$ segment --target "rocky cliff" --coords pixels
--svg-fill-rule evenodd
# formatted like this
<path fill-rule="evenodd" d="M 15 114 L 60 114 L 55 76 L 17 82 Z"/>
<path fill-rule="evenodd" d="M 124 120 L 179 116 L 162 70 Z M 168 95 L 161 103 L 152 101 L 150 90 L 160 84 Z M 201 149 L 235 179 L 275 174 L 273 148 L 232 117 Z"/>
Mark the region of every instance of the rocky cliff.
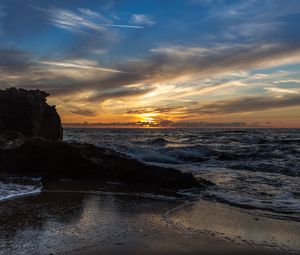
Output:
<path fill-rule="evenodd" d="M 10 88 L 5 90 L 0 90 L 0 131 L 16 131 L 22 133 L 24 136 L 29 137 L 37 136 L 52 140 L 58 140 L 62 139 L 63 131 L 60 118 L 54 106 L 47 105 L 46 98 L 49 94 L 39 90 L 27 90 L 14 88 Z"/>

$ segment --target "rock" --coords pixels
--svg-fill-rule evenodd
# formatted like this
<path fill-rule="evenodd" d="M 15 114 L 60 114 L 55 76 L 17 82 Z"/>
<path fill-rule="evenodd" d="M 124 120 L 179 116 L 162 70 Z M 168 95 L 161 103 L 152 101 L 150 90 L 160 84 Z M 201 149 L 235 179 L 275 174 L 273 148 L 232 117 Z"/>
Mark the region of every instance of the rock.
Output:
<path fill-rule="evenodd" d="M 175 190 L 196 187 L 205 187 L 209 183 L 196 181 L 192 174 L 183 173 L 175 169 L 149 165 L 107 148 L 100 148 L 90 144 L 72 143 L 62 142 L 62 130 L 60 118 L 54 106 L 49 106 L 46 101 L 46 97 L 50 94 L 37 90 L 28 90 L 12 88 L 4 90 L 0 90 L 0 174 L 8 176 L 39 176 L 46 180 L 70 179 L 79 180 L 96 180 L 100 182 L 109 181 L 116 181 L 137 186 L 164 188 Z"/>
<path fill-rule="evenodd" d="M 175 190 L 200 186 L 199 182 L 196 181 L 192 174 L 183 173 L 175 169 L 149 165 L 107 148 L 100 148 L 90 144 L 70 143 L 59 141 L 52 141 L 41 138 L 33 138 L 22 141 L 24 142 L 19 146 L 7 149 L 0 149 L 0 173 L 12 176 L 39 176 L 48 179 L 60 179 L 71 178 L 76 180 L 91 179 L 97 179 L 103 181 L 117 181 L 128 184 L 153 186 L 161 188 L 167 188 Z M 207 182 L 202 184 L 206 186 Z"/>
<path fill-rule="evenodd" d="M 24 142 L 25 137 L 24 136 L 22 133 L 14 131 L 3 131 L 1 132 L 0 133 L 0 149 L 7 149 L 15 147 L 17 147 Z"/>
<path fill-rule="evenodd" d="M 46 97 L 50 94 L 39 90 L 29 90 L 13 88 L 11 88 L 4 90 L 0 90 L 0 131 L 14 131 L 19 132 L 28 137 L 38 136 L 53 140 L 61 140 L 63 132 L 60 118 L 54 106 L 49 106 L 46 101 Z"/>

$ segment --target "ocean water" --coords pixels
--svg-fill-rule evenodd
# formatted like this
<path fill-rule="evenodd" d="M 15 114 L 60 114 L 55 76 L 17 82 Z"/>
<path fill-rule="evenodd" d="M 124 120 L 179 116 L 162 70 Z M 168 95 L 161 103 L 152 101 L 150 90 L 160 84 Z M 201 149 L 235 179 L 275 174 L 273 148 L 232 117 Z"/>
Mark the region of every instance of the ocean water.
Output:
<path fill-rule="evenodd" d="M 255 209 L 253 211 L 280 218 L 286 218 L 300 221 L 300 129 L 65 129 L 64 140 L 69 141 L 75 141 L 91 143 L 101 147 L 109 147 L 123 153 L 150 164 L 172 167 L 185 172 L 191 172 L 197 177 L 201 177 L 217 184 L 207 190 L 204 195 L 205 199 L 219 201 L 244 208 Z"/>
<path fill-rule="evenodd" d="M 0 201 L 6 200 L 12 198 L 18 197 L 31 194 L 35 194 L 41 192 L 42 188 L 41 179 L 39 178 L 16 177 L 14 177 L 6 178 L 2 177 L 4 178 L 0 178 Z"/>
<path fill-rule="evenodd" d="M 280 218 L 300 221 L 300 129 L 89 129 L 75 128 L 64 130 L 64 140 L 91 143 L 97 146 L 110 148 L 138 159 L 146 163 L 175 168 L 185 172 L 192 172 L 196 178 L 203 178 L 216 184 L 207 190 L 201 193 L 201 197 L 206 199 L 230 204 L 239 207 L 248 208 L 253 212 Z M 40 179 L 14 178 L 16 179 L 0 179 L 0 200 L 22 195 L 40 192 L 41 188 Z M 199 194 L 191 191 L 182 191 L 196 198 Z"/>

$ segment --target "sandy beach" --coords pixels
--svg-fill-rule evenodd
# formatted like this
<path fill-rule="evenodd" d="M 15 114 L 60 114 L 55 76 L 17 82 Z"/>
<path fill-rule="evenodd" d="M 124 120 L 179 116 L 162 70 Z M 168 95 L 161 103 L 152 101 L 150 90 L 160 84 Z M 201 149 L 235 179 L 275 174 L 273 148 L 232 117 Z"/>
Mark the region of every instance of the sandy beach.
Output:
<path fill-rule="evenodd" d="M 42 193 L 1 202 L 0 211 L 0 254 L 143 254 L 297 254 L 300 250 L 299 238 L 300 234 L 300 224 L 296 222 L 273 219 L 257 215 L 255 212 L 237 208 L 228 205 L 202 200 L 193 201 L 173 200 L 163 200 L 119 193 L 118 194 L 83 190 L 82 191 L 45 189 Z"/>

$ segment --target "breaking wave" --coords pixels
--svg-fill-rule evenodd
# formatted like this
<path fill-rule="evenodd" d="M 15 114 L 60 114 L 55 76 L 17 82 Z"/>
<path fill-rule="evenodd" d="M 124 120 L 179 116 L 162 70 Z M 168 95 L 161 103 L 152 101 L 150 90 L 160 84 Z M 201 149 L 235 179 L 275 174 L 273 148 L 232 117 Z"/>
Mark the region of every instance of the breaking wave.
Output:
<path fill-rule="evenodd" d="M 213 199 L 238 206 L 259 209 L 278 214 L 283 217 L 291 217 L 300 219 L 300 129 L 166 129 L 66 129 L 65 134 L 65 140 L 72 140 L 91 143 L 103 147 L 108 147 L 148 163 L 173 167 L 188 172 L 217 184 L 207 191 L 207 199 Z"/>

